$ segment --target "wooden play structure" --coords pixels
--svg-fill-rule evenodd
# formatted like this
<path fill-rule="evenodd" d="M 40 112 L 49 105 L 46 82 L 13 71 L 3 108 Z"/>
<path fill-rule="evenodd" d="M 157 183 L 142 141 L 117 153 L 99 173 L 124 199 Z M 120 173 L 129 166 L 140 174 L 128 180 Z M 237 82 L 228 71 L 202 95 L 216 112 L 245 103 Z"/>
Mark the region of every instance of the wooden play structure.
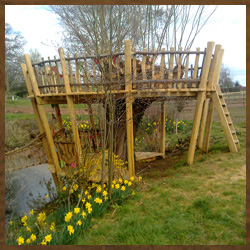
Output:
<path fill-rule="evenodd" d="M 28 54 L 24 55 L 26 63 L 21 65 L 29 94 L 39 128 L 41 141 L 48 159 L 49 168 L 53 173 L 58 174 L 62 171 L 60 164 L 61 159 L 67 163 L 80 161 L 82 149 L 92 143 L 88 138 L 92 136 L 96 140 L 97 129 L 94 128 L 93 117 L 90 112 L 91 135 L 78 129 L 76 120 L 75 105 L 85 103 L 89 105 L 99 102 L 105 98 L 105 86 L 110 86 L 110 96 L 114 99 L 126 99 L 126 124 L 127 156 L 129 175 L 135 176 L 135 159 L 133 131 L 133 110 L 132 103 L 139 98 L 153 98 L 161 103 L 161 131 L 160 152 L 157 152 L 157 156 L 165 157 L 165 124 L 166 98 L 189 98 L 197 100 L 193 126 L 187 158 L 187 165 L 193 164 L 196 147 L 208 153 L 210 134 L 214 109 L 215 107 L 217 112 L 231 152 L 236 152 L 239 148 L 239 141 L 224 99 L 218 84 L 223 54 L 222 46 L 211 42 L 207 42 L 207 47 L 203 52 L 198 48 L 194 51 L 170 48 L 170 50 L 137 51 L 131 48 L 131 40 L 125 40 L 125 52 L 118 52 L 111 55 L 107 54 L 95 55 L 93 51 L 91 55 L 85 54 L 65 57 L 63 49 L 59 49 L 59 59 L 55 58 L 32 63 Z M 52 104 L 55 110 L 58 127 L 58 131 L 52 131 L 43 105 Z M 67 103 L 72 129 L 71 134 L 65 132 L 59 106 Z M 103 75 L 103 69 L 107 67 L 108 77 Z M 144 158 L 141 153 L 140 159 Z"/>

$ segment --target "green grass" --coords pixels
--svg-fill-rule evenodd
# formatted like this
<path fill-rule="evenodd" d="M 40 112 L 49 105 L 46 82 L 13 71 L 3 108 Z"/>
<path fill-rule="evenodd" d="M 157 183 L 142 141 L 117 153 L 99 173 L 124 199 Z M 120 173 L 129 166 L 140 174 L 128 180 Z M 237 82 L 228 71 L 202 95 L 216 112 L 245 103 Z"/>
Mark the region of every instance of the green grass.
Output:
<path fill-rule="evenodd" d="M 12 107 L 23 106 L 31 106 L 31 104 L 30 99 L 22 98 L 19 99 L 14 101 L 11 99 L 7 99 L 5 104 L 7 108 L 8 107 Z"/>
<path fill-rule="evenodd" d="M 35 115 L 34 114 L 30 114 L 16 113 L 18 114 L 10 113 L 5 113 L 5 123 L 10 121 L 17 120 L 25 120 L 30 119 L 28 120 L 35 119 Z"/>
<path fill-rule="evenodd" d="M 189 167 L 185 165 L 186 153 L 171 166 L 166 167 L 164 173 L 156 168 L 150 168 L 153 175 L 145 172 L 143 177 L 145 184 L 134 196 L 118 209 L 111 208 L 101 219 L 94 221 L 90 230 L 84 233 L 74 244 L 83 245 L 172 245 L 242 245 L 246 244 L 246 196 L 245 192 L 246 184 L 246 158 L 245 141 L 246 135 L 244 124 L 240 123 L 234 126 L 239 133 L 239 138 L 241 145 L 241 150 L 237 153 L 230 153 L 227 146 L 220 124 L 214 123 L 213 127 L 211 144 L 216 140 L 216 145 L 212 145 L 208 154 L 204 155 L 197 149 L 194 164 Z"/>
<path fill-rule="evenodd" d="M 21 98 L 19 99 L 14 101 L 11 99 L 7 99 L 5 105 L 7 106 L 5 107 L 10 107 L 27 106 L 32 107 L 30 99 L 26 98 Z M 77 109 L 87 109 L 88 107 L 88 105 L 86 104 L 76 104 L 73 106 Z M 62 104 L 61 103 L 60 108 L 66 108 L 69 106 L 66 104 Z M 49 107 L 52 105 L 46 104 L 48 105 L 44 105 L 44 107 Z"/>

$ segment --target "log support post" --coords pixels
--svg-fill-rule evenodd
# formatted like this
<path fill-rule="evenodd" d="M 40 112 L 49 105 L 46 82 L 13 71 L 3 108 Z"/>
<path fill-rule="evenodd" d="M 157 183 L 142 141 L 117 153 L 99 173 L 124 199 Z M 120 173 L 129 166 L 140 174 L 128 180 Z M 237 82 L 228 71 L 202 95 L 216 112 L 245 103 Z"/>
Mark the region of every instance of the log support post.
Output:
<path fill-rule="evenodd" d="M 73 96 L 69 95 L 70 93 L 71 95 L 71 90 L 69 81 L 69 77 L 66 62 L 64 52 L 62 48 L 60 48 L 59 51 L 60 60 L 62 68 L 62 71 L 65 88 L 66 98 L 68 106 L 73 134 L 74 141 L 75 145 L 76 155 L 76 161 L 81 169 L 82 165 L 81 167 L 82 162 L 82 150 L 79 135 L 76 119 L 74 105 Z"/>
<path fill-rule="evenodd" d="M 42 139 L 42 140 L 48 159 L 48 164 L 53 166 L 52 167 L 48 169 L 52 169 L 51 173 L 56 186 L 59 187 L 59 181 L 57 175 L 60 171 L 60 167 L 57 154 L 56 153 L 54 144 L 46 114 L 45 110 L 43 106 L 38 104 L 37 97 L 40 93 L 36 79 L 31 62 L 29 55 L 26 54 L 24 57 L 25 59 L 26 65 L 24 64 L 21 65 L 24 76 L 26 83 L 29 95 L 33 95 L 35 97 L 31 97 L 31 101 L 34 112 L 37 122 L 39 130 L 41 134 L 45 133 L 47 137 Z"/>
<path fill-rule="evenodd" d="M 203 104 L 206 97 L 206 88 L 208 76 L 209 71 L 211 62 L 212 54 L 214 46 L 214 42 L 208 42 L 207 47 L 207 48 L 202 68 L 202 74 L 199 88 L 201 89 L 197 96 L 196 108 L 194 117 L 194 121 L 190 140 L 190 144 L 187 157 L 187 163 L 188 165 L 192 165 L 193 163 L 196 146 L 201 117 L 202 114 Z"/>
<path fill-rule="evenodd" d="M 214 90 L 215 85 L 217 85 L 219 81 L 220 72 L 223 54 L 222 46 L 220 45 L 216 45 L 215 50 L 215 52 L 213 60 L 211 67 L 211 73 L 209 77 L 208 85 L 208 89 L 210 90 Z M 202 150 L 206 153 L 208 153 L 210 136 L 211 132 L 212 124 L 214 109 L 214 103 L 212 99 L 211 97 L 209 107 L 205 132 L 204 144 L 203 145 L 199 145 Z M 203 139 L 203 134 L 202 137 Z"/>
<path fill-rule="evenodd" d="M 133 98 L 131 94 L 132 89 L 131 58 L 131 42 L 129 39 L 125 40 L 125 84 L 127 92 L 126 95 L 126 122 L 127 142 L 127 152 L 128 162 L 129 176 L 131 177 L 135 175 L 134 156 L 134 148 L 133 127 Z"/>

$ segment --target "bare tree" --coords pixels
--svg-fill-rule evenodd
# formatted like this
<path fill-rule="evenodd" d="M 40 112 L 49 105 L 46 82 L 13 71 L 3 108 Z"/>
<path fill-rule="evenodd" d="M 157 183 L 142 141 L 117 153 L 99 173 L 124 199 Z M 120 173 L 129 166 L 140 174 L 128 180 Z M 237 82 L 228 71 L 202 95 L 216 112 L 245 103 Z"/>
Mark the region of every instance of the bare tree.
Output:
<path fill-rule="evenodd" d="M 61 46 L 65 47 L 69 53 L 81 50 L 85 50 L 88 55 L 93 50 L 97 57 L 99 70 L 102 74 L 102 83 L 108 82 L 112 81 L 112 56 L 116 50 L 120 51 L 124 49 L 124 39 L 130 39 L 132 46 L 139 50 L 145 48 L 149 50 L 156 48 L 159 50 L 165 46 L 168 50 L 172 46 L 176 48 L 183 46 L 183 49 L 191 46 L 194 40 L 211 15 L 213 14 L 216 8 L 209 10 L 204 6 L 178 6 L 172 5 L 168 6 L 125 5 L 106 5 L 51 5 L 50 10 L 58 16 L 59 21 L 65 32 L 64 32 Z M 112 176 L 112 152 L 115 151 L 122 159 L 126 159 L 126 147 L 124 146 L 126 142 L 126 104 L 124 99 L 112 100 L 110 93 L 112 85 L 104 86 L 105 94 L 104 102 L 106 130 L 104 128 L 103 143 L 103 159 L 105 159 L 105 149 L 109 148 L 110 172 L 109 176 Z M 147 100 L 138 98 L 133 101 L 133 116 L 134 134 L 136 133 L 139 123 L 142 118 L 145 111 L 155 100 L 153 99 Z M 107 67 L 101 63 L 99 55 L 103 53 L 107 53 L 111 55 L 109 61 L 105 63 Z"/>
<path fill-rule="evenodd" d="M 18 32 L 14 31 L 10 24 L 6 23 L 5 24 L 5 98 L 7 98 L 14 86 L 17 86 L 21 84 L 19 79 L 22 79 L 22 73 L 21 69 L 20 64 L 23 60 L 24 46 L 26 42 L 22 35 Z"/>

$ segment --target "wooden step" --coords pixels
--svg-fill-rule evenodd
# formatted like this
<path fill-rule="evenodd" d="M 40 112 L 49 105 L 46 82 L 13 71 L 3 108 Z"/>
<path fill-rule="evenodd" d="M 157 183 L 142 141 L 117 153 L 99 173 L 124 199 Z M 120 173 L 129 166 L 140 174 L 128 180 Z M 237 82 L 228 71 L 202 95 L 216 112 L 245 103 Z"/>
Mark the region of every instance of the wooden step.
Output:
<path fill-rule="evenodd" d="M 230 132 L 233 134 L 236 134 L 236 131 L 234 130 Z"/>
<path fill-rule="evenodd" d="M 230 112 L 225 112 L 225 115 L 228 116 L 230 115 Z"/>
<path fill-rule="evenodd" d="M 226 107 L 226 103 L 222 103 L 222 106 L 225 107 Z"/>
<path fill-rule="evenodd" d="M 230 121 L 230 122 L 227 123 L 230 125 L 234 124 Z"/>
<path fill-rule="evenodd" d="M 239 140 L 234 140 L 235 144 L 239 144 Z"/>

